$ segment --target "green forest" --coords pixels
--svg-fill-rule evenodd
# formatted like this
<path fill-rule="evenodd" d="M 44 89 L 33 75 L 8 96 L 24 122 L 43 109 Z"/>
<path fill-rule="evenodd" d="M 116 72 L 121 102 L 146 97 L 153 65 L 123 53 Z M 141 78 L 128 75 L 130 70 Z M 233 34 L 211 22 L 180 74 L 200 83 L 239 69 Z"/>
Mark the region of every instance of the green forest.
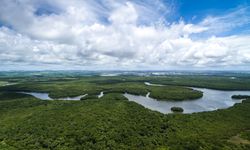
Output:
<path fill-rule="evenodd" d="M 242 103 L 236 104 L 230 108 L 213 111 L 188 114 L 177 113 L 165 114 L 150 110 L 134 102 L 129 101 L 121 94 L 126 92 L 138 95 L 144 95 L 148 92 L 152 92 L 152 97 L 164 100 L 172 99 L 179 101 L 187 99 L 194 99 L 202 96 L 201 92 L 193 90 L 184 86 L 208 87 L 208 88 L 232 90 L 237 89 L 250 90 L 250 79 L 245 77 L 231 81 L 226 77 L 218 77 L 196 76 L 198 77 L 184 76 L 146 77 L 131 76 L 103 77 L 94 76 L 92 77 L 83 77 L 79 76 L 69 77 L 59 77 L 55 76 L 51 77 L 22 77 L 0 77 L 1 83 L 12 83 L 9 85 L 2 85 L 0 88 L 0 149 L 12 150 L 19 149 L 126 149 L 139 149 L 180 150 L 250 150 L 250 99 L 246 99 Z M 56 98 L 68 96 L 77 96 L 87 92 L 90 95 L 79 101 L 51 100 L 41 100 L 29 95 L 20 93 L 15 93 L 18 91 L 31 91 L 48 92 L 51 97 Z M 166 84 L 166 86 L 156 87 L 144 85 L 145 81 L 160 84 Z M 95 95 L 99 94 L 103 90 L 105 95 L 99 99 Z"/>

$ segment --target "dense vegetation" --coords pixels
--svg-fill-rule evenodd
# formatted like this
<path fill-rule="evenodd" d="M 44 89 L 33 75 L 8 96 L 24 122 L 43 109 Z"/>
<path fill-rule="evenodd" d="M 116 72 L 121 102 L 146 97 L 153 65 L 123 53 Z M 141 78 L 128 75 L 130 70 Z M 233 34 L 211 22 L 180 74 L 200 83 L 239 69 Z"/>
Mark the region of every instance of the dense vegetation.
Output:
<path fill-rule="evenodd" d="M 179 76 L 163 76 L 159 78 L 160 77 L 150 77 L 150 81 L 153 83 L 165 84 L 172 85 L 181 85 L 186 86 L 201 87 L 214 89 L 225 90 L 250 90 L 250 78 L 248 77 L 241 77 L 233 78 L 225 76 L 208 76 L 204 75 L 200 76 L 196 75 L 189 76 L 181 75 Z"/>
<path fill-rule="evenodd" d="M 248 95 L 233 95 L 232 98 L 235 99 L 245 99 L 250 98 L 250 96 Z"/>
<path fill-rule="evenodd" d="M 0 149 L 38 149 L 42 148 L 47 149 L 137 149 L 155 149 L 159 148 L 166 149 L 178 149 L 182 150 L 190 149 L 194 150 L 199 149 L 249 149 L 250 145 L 246 144 L 239 144 L 231 142 L 231 138 L 239 134 L 242 139 L 249 140 L 250 118 L 250 100 L 244 102 L 226 110 L 220 110 L 212 112 L 197 113 L 189 115 L 185 114 L 176 114 L 164 115 L 157 112 L 150 111 L 135 103 L 127 101 L 124 97 L 119 94 L 109 94 L 98 100 L 72 101 L 44 101 L 25 97 L 17 99 L 6 99 L 1 96 L 0 107 Z"/>
<path fill-rule="evenodd" d="M 7 82 L 12 81 L 19 84 L 14 85 L 4 86 L 0 87 L 0 149 L 145 149 L 186 150 L 250 150 L 250 98 L 230 108 L 216 111 L 188 114 L 169 114 L 165 115 L 145 108 L 133 102 L 129 101 L 120 93 L 125 92 L 130 92 L 136 94 L 144 95 L 148 92 L 162 94 L 167 93 L 166 96 L 171 95 L 171 89 L 180 90 L 179 94 L 186 90 L 190 90 L 183 87 L 176 86 L 177 82 L 173 86 L 155 87 L 143 85 L 143 82 L 147 81 L 164 84 L 168 78 L 176 78 L 176 80 L 183 80 L 178 77 L 145 77 L 139 77 L 126 76 L 122 77 L 66 77 L 61 79 L 54 77 L 45 79 L 41 77 L 36 78 L 31 81 L 30 77 L 10 78 L 0 79 Z M 89 95 L 81 101 L 49 101 L 39 100 L 24 94 L 10 92 L 19 90 L 34 91 L 48 91 L 52 97 L 78 96 L 88 92 Z M 226 85 L 227 80 L 220 76 L 221 80 L 216 79 L 220 77 L 213 77 L 214 81 L 209 84 L 218 88 L 220 84 L 225 88 L 233 90 L 233 84 L 240 89 L 247 89 L 249 85 L 242 85 L 243 78 L 237 84 L 234 80 Z M 99 99 L 95 96 L 101 91 L 105 91 L 105 95 Z M 197 80 L 203 82 L 203 77 L 197 77 Z M 191 80 L 189 87 L 197 81 Z M 186 80 L 192 78 L 183 76 Z M 250 80 L 246 78 L 245 84 Z M 189 93 L 183 95 L 189 95 Z"/>
<path fill-rule="evenodd" d="M 3 86 L 7 84 L 9 82 L 1 81 L 0 82 L 0 86 Z"/>
<path fill-rule="evenodd" d="M 111 77 L 87 77 L 73 80 L 64 80 L 60 81 L 56 80 L 40 81 L 41 80 L 35 81 L 24 81 L 18 84 L 0 87 L 4 91 L 29 91 L 44 92 L 48 92 L 50 97 L 55 99 L 57 98 L 78 96 L 79 95 L 88 94 L 88 96 L 82 99 L 94 97 L 102 91 L 106 94 L 109 93 L 128 93 L 138 95 L 145 95 L 150 91 L 150 97 L 155 98 L 159 100 L 183 100 L 196 99 L 202 97 L 202 92 L 188 88 L 179 86 L 173 86 L 173 85 L 157 87 L 155 86 L 148 86 L 144 84 L 141 80 L 137 80 L 131 77 L 125 80 L 112 79 Z"/>
<path fill-rule="evenodd" d="M 185 110 L 183 108 L 179 107 L 173 107 L 172 106 L 171 111 L 176 112 L 183 112 Z"/>

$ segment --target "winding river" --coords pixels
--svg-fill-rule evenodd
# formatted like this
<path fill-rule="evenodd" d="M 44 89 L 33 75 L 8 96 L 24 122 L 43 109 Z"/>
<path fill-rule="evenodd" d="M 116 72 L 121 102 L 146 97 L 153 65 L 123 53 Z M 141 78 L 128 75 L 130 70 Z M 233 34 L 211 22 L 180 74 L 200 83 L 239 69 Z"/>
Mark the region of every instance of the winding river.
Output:
<path fill-rule="evenodd" d="M 174 101 L 160 101 L 156 99 L 151 98 L 149 93 L 145 96 L 132 95 L 132 94 L 125 93 L 124 96 L 130 101 L 136 102 L 137 103 L 145 107 L 146 108 L 166 114 L 168 113 L 172 113 L 171 108 L 172 107 L 182 107 L 184 110 L 183 114 L 184 113 L 190 113 L 208 111 L 212 111 L 214 110 L 227 108 L 232 106 L 236 103 L 240 103 L 243 101 L 234 99 L 231 98 L 232 95 L 250 95 L 250 91 L 230 91 L 216 90 L 204 88 L 189 87 L 195 90 L 198 90 L 203 92 L 203 97 L 194 100 Z M 30 92 L 19 92 L 21 93 L 28 94 L 40 99 L 45 100 L 52 100 L 54 99 L 50 98 L 48 93 Z M 58 100 L 79 100 L 83 97 L 87 96 L 89 94 L 79 95 L 81 96 L 72 97 L 58 98 Z M 156 84 L 152 84 L 148 82 L 145 82 L 145 85 L 150 86 L 164 86 L 166 85 Z M 103 97 L 104 94 L 103 91 L 96 97 L 100 98 Z"/>
<path fill-rule="evenodd" d="M 33 92 L 18 92 L 21 93 L 31 95 L 39 99 L 46 100 L 55 100 L 51 98 L 48 93 Z M 57 100 L 79 100 L 83 97 L 87 96 L 89 94 L 85 94 L 83 95 L 82 95 L 74 97 L 69 97 L 61 98 L 57 98 Z"/>
<path fill-rule="evenodd" d="M 17 92 L 20 93 L 31 95 L 39 99 L 44 100 L 54 100 L 53 98 L 49 97 L 49 93 L 32 92 L 31 92 Z M 83 97 L 87 96 L 89 94 L 86 94 L 78 96 L 74 97 L 70 97 L 58 98 L 55 100 L 79 100 Z M 104 96 L 104 92 L 102 90 L 99 95 L 96 96 L 99 98 L 100 98 Z"/>
<path fill-rule="evenodd" d="M 182 107 L 184 110 L 183 114 L 184 113 L 190 113 L 208 111 L 212 111 L 214 110 L 227 108 L 232 106 L 236 103 L 241 103 L 242 100 L 236 100 L 231 98 L 232 95 L 250 95 L 250 91 L 230 91 L 216 90 L 204 88 L 199 88 L 191 87 L 192 89 L 202 91 L 204 96 L 200 98 L 195 100 L 174 101 L 159 101 L 150 97 L 150 93 L 149 93 L 145 96 L 139 96 L 126 93 L 124 95 L 129 101 L 133 101 L 149 109 L 157 111 L 165 114 L 170 113 L 172 113 L 171 108 L 172 107 Z M 151 84 L 147 82 L 145 84 L 149 86 L 163 86 L 165 85 L 155 84 Z"/>
<path fill-rule="evenodd" d="M 98 96 L 98 98 L 100 98 L 104 96 L 104 92 L 102 90 Z"/>

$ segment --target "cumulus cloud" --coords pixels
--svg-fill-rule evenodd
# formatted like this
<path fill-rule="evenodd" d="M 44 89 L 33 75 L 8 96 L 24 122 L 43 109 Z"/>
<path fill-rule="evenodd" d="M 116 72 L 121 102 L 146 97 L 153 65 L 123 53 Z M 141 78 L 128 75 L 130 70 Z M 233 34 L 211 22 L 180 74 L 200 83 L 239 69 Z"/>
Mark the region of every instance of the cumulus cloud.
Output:
<path fill-rule="evenodd" d="M 41 1 L 35 0 L 2 0 L 0 3 L 0 21 L 3 25 L 0 29 L 0 62 L 4 65 L 10 65 L 45 66 L 70 67 L 101 69 L 137 69 L 142 67 L 145 69 L 167 69 L 170 67 L 187 67 L 196 68 L 238 66 L 248 66 L 250 63 L 250 35 L 246 34 L 234 34 L 226 36 L 217 36 L 217 34 L 248 24 L 250 20 L 250 16 L 247 12 L 248 8 L 242 8 L 225 15 L 219 16 L 209 16 L 199 23 L 195 24 L 185 22 L 181 20 L 170 24 L 162 18 L 167 18 L 166 15 L 171 15 L 170 6 L 160 1 L 117 1 L 113 0 L 91 1 L 71 0 L 73 1 L 61 0 L 50 1 L 46 0 Z M 245 14 L 240 19 L 239 14 Z"/>

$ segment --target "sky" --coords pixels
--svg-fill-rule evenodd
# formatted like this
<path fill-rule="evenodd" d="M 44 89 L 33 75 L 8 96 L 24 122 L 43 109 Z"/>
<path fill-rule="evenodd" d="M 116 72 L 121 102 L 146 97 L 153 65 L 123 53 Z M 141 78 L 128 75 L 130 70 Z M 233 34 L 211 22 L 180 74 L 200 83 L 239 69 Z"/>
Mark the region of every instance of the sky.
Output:
<path fill-rule="evenodd" d="M 52 0 L 0 0 L 0 70 L 250 70 L 250 0 L 155 0 Z"/>

